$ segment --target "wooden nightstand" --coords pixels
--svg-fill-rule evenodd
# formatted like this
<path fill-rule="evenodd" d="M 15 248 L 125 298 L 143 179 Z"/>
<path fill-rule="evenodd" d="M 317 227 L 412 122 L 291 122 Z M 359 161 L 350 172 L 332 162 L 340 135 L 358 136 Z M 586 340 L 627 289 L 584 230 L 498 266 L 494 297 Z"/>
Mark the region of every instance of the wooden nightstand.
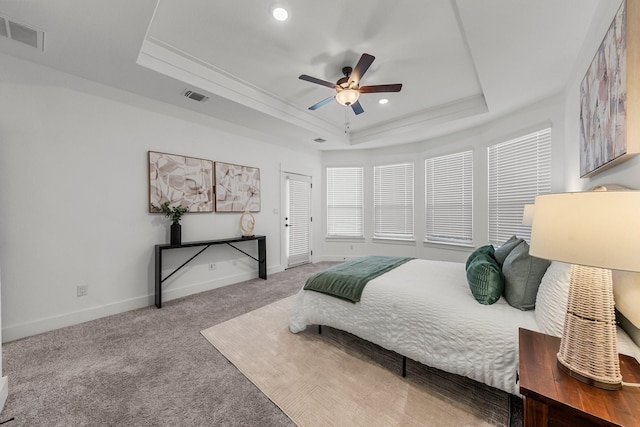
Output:
<path fill-rule="evenodd" d="M 519 364 L 520 392 L 524 397 L 524 426 L 640 426 L 640 388 L 626 387 L 618 391 L 608 391 L 590 386 L 566 375 L 558 368 L 556 356 L 560 345 L 560 339 L 536 332 L 519 329 Z M 620 354 L 620 367 L 624 382 L 640 383 L 640 364 L 633 358 Z"/>

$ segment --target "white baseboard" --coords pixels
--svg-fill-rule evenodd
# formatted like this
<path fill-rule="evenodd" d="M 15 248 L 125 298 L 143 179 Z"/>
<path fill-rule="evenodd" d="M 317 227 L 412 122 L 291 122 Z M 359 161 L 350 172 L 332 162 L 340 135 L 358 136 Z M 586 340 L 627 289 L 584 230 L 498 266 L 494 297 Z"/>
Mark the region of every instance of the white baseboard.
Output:
<path fill-rule="evenodd" d="M 8 396 L 8 377 L 5 376 L 0 379 L 0 411 L 1 413 L 3 409 Z"/>
<path fill-rule="evenodd" d="M 128 311 L 146 307 L 155 304 L 155 294 L 151 294 L 127 300 L 106 304 L 47 318 L 43 318 L 19 324 L 6 326 L 2 330 L 2 342 L 7 342 L 45 332 Z M 194 284 L 176 289 L 167 289 L 162 292 L 162 301 L 164 302 L 190 295 L 214 289 L 252 279 L 256 277 L 256 272 L 245 272 L 238 274 L 221 278 L 217 280 Z M 283 270 L 281 266 L 268 267 L 268 274 L 272 274 Z"/>
<path fill-rule="evenodd" d="M 278 266 L 271 268 L 268 269 L 268 273 L 269 275 L 285 271 L 285 269 L 283 266 L 279 265 Z"/>
<path fill-rule="evenodd" d="M 324 261 L 329 262 L 340 262 L 350 260 L 358 257 L 356 256 L 334 255 L 324 255 L 326 256 L 321 256 L 314 259 L 314 262 L 320 262 Z"/>
<path fill-rule="evenodd" d="M 191 285 L 173 290 L 165 290 L 162 294 L 162 301 L 164 302 L 194 294 L 218 288 L 253 279 L 257 277 L 255 272 L 251 271 L 252 272 L 244 272 L 230 276 L 224 277 L 215 281 L 210 281 Z M 284 270 L 279 264 L 278 266 L 268 267 L 267 272 L 267 276 Z M 153 297 L 148 305 L 154 304 L 156 303 Z"/>

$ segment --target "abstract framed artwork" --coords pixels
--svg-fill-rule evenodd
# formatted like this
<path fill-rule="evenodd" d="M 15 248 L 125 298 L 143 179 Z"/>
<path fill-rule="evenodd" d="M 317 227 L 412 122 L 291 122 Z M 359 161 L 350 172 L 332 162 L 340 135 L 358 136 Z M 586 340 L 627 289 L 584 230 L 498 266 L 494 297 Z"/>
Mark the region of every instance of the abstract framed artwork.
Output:
<path fill-rule="evenodd" d="M 640 146 L 638 126 L 628 126 L 640 119 L 640 94 L 637 73 L 640 69 L 640 20 L 640 0 L 624 0 L 616 14 L 580 85 L 580 177 L 590 177 L 622 162 L 638 153 Z"/>
<path fill-rule="evenodd" d="M 159 206 L 167 201 L 170 205 L 181 205 L 187 207 L 189 212 L 213 212 L 213 162 L 209 160 L 158 152 L 148 151 L 149 163 L 149 212 L 158 212 L 151 205 Z"/>
<path fill-rule="evenodd" d="M 215 208 L 216 212 L 260 212 L 260 169 L 258 168 L 215 161 Z"/>

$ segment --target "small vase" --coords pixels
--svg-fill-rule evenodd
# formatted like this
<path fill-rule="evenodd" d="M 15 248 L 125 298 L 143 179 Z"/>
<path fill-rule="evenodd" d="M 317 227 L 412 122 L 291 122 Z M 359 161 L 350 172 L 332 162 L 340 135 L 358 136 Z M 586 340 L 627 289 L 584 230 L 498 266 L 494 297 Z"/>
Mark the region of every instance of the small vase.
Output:
<path fill-rule="evenodd" d="M 181 225 L 178 223 L 173 223 L 171 224 L 170 233 L 170 244 L 173 245 L 180 245 L 181 243 Z"/>

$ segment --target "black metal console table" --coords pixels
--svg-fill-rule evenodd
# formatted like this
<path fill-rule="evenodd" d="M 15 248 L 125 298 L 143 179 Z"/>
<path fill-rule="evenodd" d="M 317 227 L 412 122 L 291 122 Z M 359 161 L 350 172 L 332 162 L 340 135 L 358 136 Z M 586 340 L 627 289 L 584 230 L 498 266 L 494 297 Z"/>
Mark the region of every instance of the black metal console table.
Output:
<path fill-rule="evenodd" d="M 267 276 L 266 247 L 266 236 L 254 235 L 256 236 L 203 241 L 187 242 L 178 245 L 162 244 L 155 245 L 155 304 L 157 308 L 162 308 L 162 283 L 211 246 L 225 244 L 233 248 L 258 262 L 259 277 L 266 280 Z M 177 249 L 191 247 L 200 247 L 205 246 L 203 248 L 164 278 L 162 278 L 162 253 L 166 250 Z M 233 243 L 256 240 L 258 244 L 258 259 L 232 244 Z"/>

